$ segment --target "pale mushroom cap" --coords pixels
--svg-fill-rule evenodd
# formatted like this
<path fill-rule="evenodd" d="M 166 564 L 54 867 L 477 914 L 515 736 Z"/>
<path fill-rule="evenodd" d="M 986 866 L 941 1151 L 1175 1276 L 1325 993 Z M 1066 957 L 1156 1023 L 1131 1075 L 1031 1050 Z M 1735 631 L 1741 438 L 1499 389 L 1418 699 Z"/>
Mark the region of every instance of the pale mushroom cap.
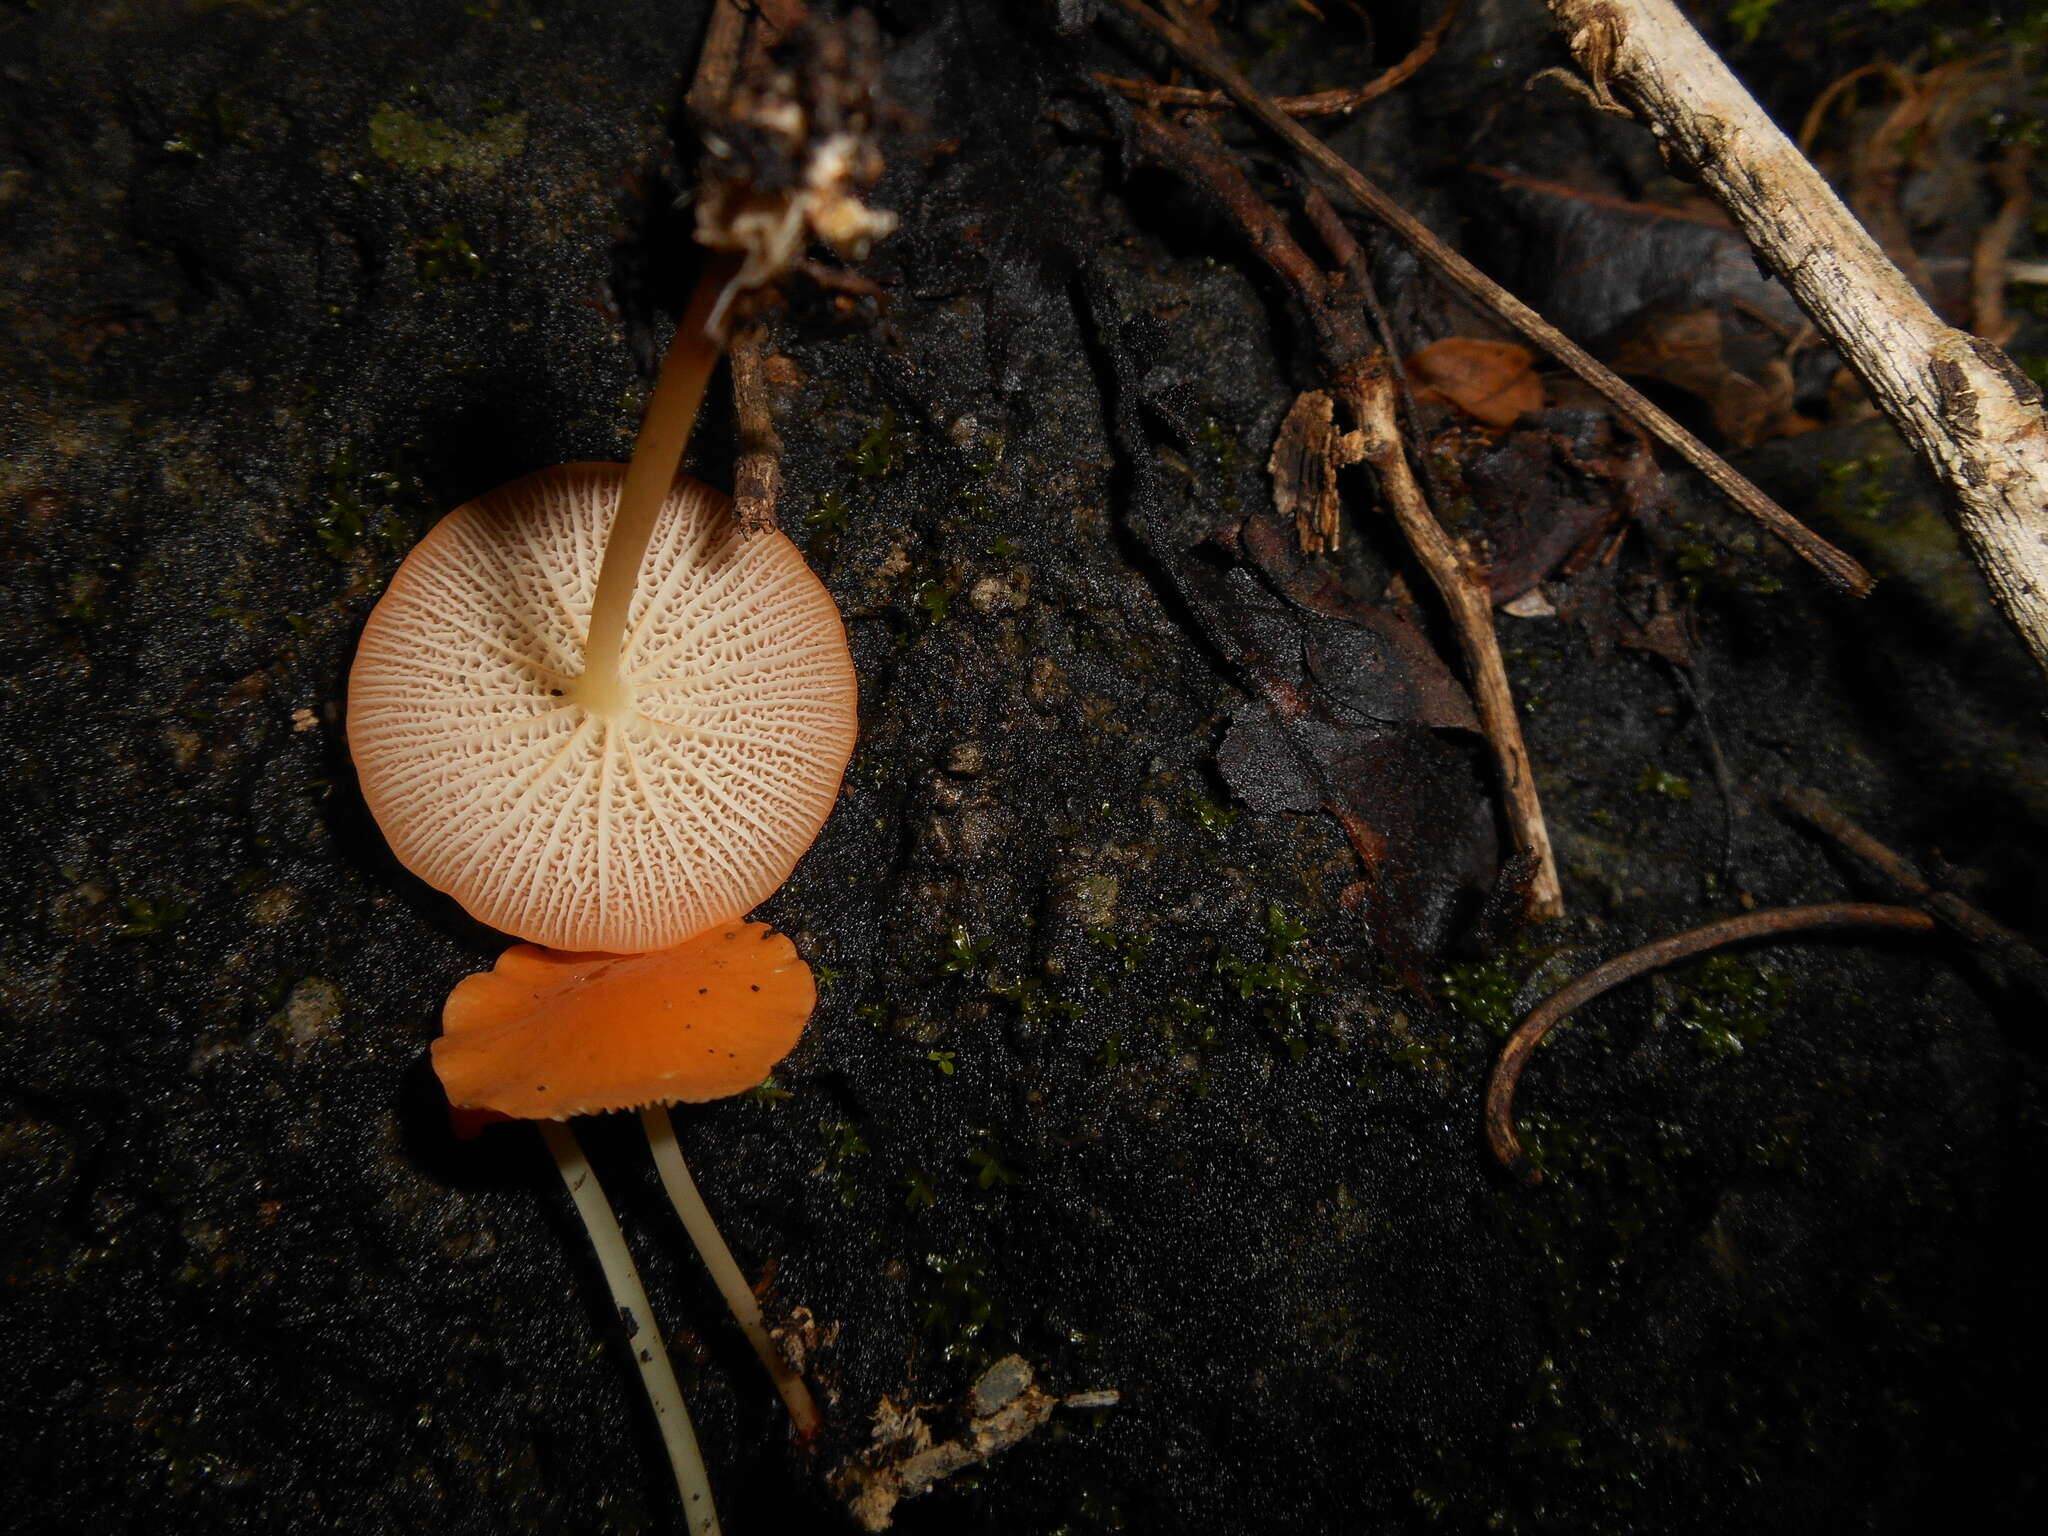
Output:
<path fill-rule="evenodd" d="M 631 706 L 615 715 L 596 714 L 565 696 L 582 669 L 587 618 L 626 466 L 587 462 L 553 468 L 514 481 L 448 514 L 405 559 L 367 622 L 350 677 L 348 737 L 368 805 L 401 862 L 491 926 L 554 949 L 627 953 L 665 947 L 746 913 L 784 881 L 829 814 L 856 737 L 856 682 L 838 610 L 797 549 L 778 533 L 740 537 L 727 497 L 695 481 L 681 480 L 664 506 L 635 590 L 621 666 Z"/>

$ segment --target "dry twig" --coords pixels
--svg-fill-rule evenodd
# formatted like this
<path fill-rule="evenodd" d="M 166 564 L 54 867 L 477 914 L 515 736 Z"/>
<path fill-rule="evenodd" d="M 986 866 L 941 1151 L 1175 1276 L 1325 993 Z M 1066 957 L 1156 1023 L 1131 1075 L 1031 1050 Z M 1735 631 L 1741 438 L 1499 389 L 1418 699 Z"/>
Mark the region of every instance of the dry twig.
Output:
<path fill-rule="evenodd" d="M 1959 897 L 1931 886 L 1913 865 L 1844 816 L 1816 791 L 1795 785 L 1780 792 L 1779 802 L 1808 825 L 1822 833 L 1902 898 L 1921 906 L 1952 931 L 1985 949 L 2043 998 L 2048 1000 L 2048 959 L 2017 933 L 1999 923 Z"/>
<path fill-rule="evenodd" d="M 1999 211 L 1976 236 L 1971 256 L 1972 330 L 1984 339 L 2003 346 L 2017 332 L 2017 323 L 2004 312 L 2004 295 L 2012 247 L 2024 227 L 2033 201 L 2029 174 L 2034 156 L 2031 144 L 2010 144 L 1990 174 L 2002 197 Z"/>
<path fill-rule="evenodd" d="M 1284 222 L 1205 127 L 1177 130 L 1153 112 L 1128 112 L 1129 139 L 1137 153 L 1178 173 L 1217 206 L 1308 312 L 1331 383 L 1298 397 L 1276 442 L 1273 460 L 1277 508 L 1296 517 L 1304 548 L 1336 548 L 1336 470 L 1361 458 L 1371 461 L 1404 536 L 1441 596 L 1456 630 L 1482 728 L 1499 767 L 1505 814 L 1515 846 L 1535 864 L 1527 899 L 1529 916 L 1542 921 L 1562 914 L 1562 893 L 1517 712 L 1501 658 L 1487 577 L 1454 545 L 1425 500 L 1404 450 L 1397 407 L 1401 377 L 1361 320 L 1361 307 L 1378 308 L 1362 254 L 1319 195 L 1309 203 L 1309 214 L 1345 267 L 1350 286 L 1340 288 L 1301 247 Z M 1341 432 L 1335 414 L 1340 403 L 1357 430 Z"/>
<path fill-rule="evenodd" d="M 1514 1125 L 1514 1097 L 1523 1067 L 1547 1033 L 1573 1011 L 1625 981 L 1708 950 L 1738 942 L 1831 928 L 1876 927 L 1918 932 L 1934 931 L 1936 921 L 1918 908 L 1859 903 L 1830 903 L 1810 906 L 1762 910 L 1710 923 L 1632 950 L 1571 981 L 1532 1011 L 1510 1038 L 1497 1061 L 1485 1096 L 1485 1123 L 1489 1146 L 1503 1166 L 1530 1186 L 1542 1181 L 1542 1173 L 1524 1155 Z"/>
<path fill-rule="evenodd" d="M 1540 921 L 1563 915 L 1562 890 L 1528 755 L 1493 622 L 1492 598 L 1486 575 L 1455 544 L 1425 503 L 1402 446 L 1392 374 L 1398 366 L 1382 358 L 1351 370 L 1338 382 L 1337 392 L 1350 406 L 1359 425 L 1364 458 L 1374 467 L 1384 496 L 1409 543 L 1453 618 L 1484 733 L 1496 756 L 1509 827 L 1516 848 L 1536 861 L 1527 896 L 1528 915 Z"/>
<path fill-rule="evenodd" d="M 1343 116 L 1398 89 L 1434 57 L 1459 12 L 1463 0 L 1449 0 L 1441 14 L 1407 55 L 1361 86 L 1273 98 L 1275 107 L 1292 117 Z M 1204 111 L 1225 111 L 1232 105 L 1228 94 L 1219 90 L 1159 84 L 1095 72 L 1095 81 L 1153 110 L 1166 107 Z"/>
<path fill-rule="evenodd" d="M 734 337 L 729 355 L 739 439 L 734 484 L 734 508 L 743 534 L 776 529 L 782 443 L 773 421 L 771 392 L 764 365 L 764 333 L 758 325 Z"/>
<path fill-rule="evenodd" d="M 1638 421 L 1700 471 L 1728 497 L 1838 585 L 1857 595 L 1865 595 L 1875 583 L 1861 564 L 1808 529 L 1631 386 L 1454 251 L 1356 169 L 1276 107 L 1217 52 L 1141 0 L 1113 0 L 1118 7 L 1171 46 L 1184 62 L 1215 79 L 1235 101 L 1374 217 L 1393 231 L 1461 294 L 1560 361 L 1625 414 Z"/>

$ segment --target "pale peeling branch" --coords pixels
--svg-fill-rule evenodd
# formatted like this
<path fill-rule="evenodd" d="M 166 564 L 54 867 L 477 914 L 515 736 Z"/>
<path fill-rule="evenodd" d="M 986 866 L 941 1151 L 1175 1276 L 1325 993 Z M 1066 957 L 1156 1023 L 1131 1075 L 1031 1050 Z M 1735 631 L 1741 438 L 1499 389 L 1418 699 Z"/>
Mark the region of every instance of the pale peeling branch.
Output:
<path fill-rule="evenodd" d="M 1997 346 L 1943 323 L 1670 0 L 1547 0 L 1598 97 L 1626 103 L 1648 124 L 1668 159 L 1693 176 L 1714 196 L 1952 496 L 1956 520 L 2000 607 L 2044 672 L 2048 674 L 2048 423 L 2039 392 Z"/>

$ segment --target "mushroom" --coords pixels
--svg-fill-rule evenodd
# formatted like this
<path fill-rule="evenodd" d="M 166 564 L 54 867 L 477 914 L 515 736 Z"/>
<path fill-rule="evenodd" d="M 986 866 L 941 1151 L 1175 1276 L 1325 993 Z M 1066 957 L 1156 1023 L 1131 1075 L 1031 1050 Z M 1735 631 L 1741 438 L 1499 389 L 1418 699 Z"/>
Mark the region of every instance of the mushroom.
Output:
<path fill-rule="evenodd" d="M 742 538 L 724 495 L 683 479 L 661 505 L 620 644 L 585 654 L 604 540 L 626 473 L 618 464 L 568 464 L 519 479 L 449 513 L 405 559 L 364 630 L 349 687 L 349 737 L 367 803 L 401 861 L 489 925 L 555 949 L 628 953 L 664 947 L 748 912 L 784 881 L 829 814 L 854 740 L 855 679 L 837 608 L 792 543 L 776 532 Z"/>
<path fill-rule="evenodd" d="M 858 203 L 882 163 L 872 146 L 873 30 L 819 24 L 802 34 L 811 64 L 791 72 L 769 62 L 731 91 L 733 57 L 708 52 L 699 73 L 740 130 L 714 142 L 698 214 L 699 240 L 713 251 L 667 353 L 628 466 L 575 464 L 532 474 L 451 512 L 404 561 L 366 626 L 349 685 L 349 739 L 367 803 L 402 862 L 481 919 L 526 940 L 451 994 L 434 1057 L 460 1118 L 535 1118 L 592 1237 L 614 1298 L 654 1342 L 633 1350 L 667 1444 L 692 1532 L 718 1530 L 700 1454 L 618 1225 L 564 1117 L 607 1108 L 640 1107 L 657 1168 L 675 1206 L 806 1438 L 819 1422 L 802 1381 L 776 1356 L 750 1289 L 716 1231 L 686 1168 L 665 1106 L 751 1087 L 798 1036 L 815 999 L 809 973 L 788 942 L 738 918 L 781 883 L 828 816 L 855 739 L 856 685 L 843 627 L 829 596 L 779 532 L 739 533 L 723 495 L 676 475 L 736 304 L 769 288 L 815 237 L 856 258 L 895 221 Z"/>
<path fill-rule="evenodd" d="M 554 1122 L 579 1114 L 638 1108 L 663 1186 L 732 1312 L 783 1398 L 801 1439 L 815 1434 L 821 1418 L 806 1386 L 773 1346 L 757 1299 L 720 1235 L 687 1167 L 666 1106 L 730 1096 L 758 1085 L 797 1042 L 817 1000 L 812 974 L 788 938 L 761 923 L 727 923 L 665 950 L 635 955 L 562 953 L 521 944 L 506 949 L 493 969 L 458 982 L 443 1008 L 443 1035 L 432 1046 L 433 1064 L 461 1128 L 473 1133 L 486 1121 L 512 1118 Z M 552 1139 L 567 1129 L 550 1123 L 541 1128 Z M 657 1395 L 657 1416 L 670 1422 Z"/>
<path fill-rule="evenodd" d="M 701 278 L 656 383 L 630 465 L 570 464 L 523 477 L 449 513 L 405 559 L 367 623 L 350 677 L 348 735 L 367 803 L 400 860 L 482 920 L 526 940 L 452 994 L 437 1057 L 457 1109 L 546 1120 L 541 1131 L 590 1234 L 615 1302 L 647 1332 L 634 1350 L 693 1533 L 719 1529 L 695 1435 L 614 1217 L 564 1118 L 579 1112 L 710 1098 L 754 1085 L 798 1036 L 816 995 L 794 947 L 737 920 L 783 881 L 829 815 L 856 734 L 856 682 L 838 610 L 793 545 L 777 532 L 741 535 L 723 495 L 676 472 L 723 340 L 708 325 L 736 270 L 731 258 L 714 258 Z M 691 1181 L 664 1107 L 643 1121 L 666 1190 L 806 1439 L 819 1423 L 807 1390 L 775 1353 L 755 1301 Z M 712 977 L 739 961 L 771 1008 L 712 1003 Z"/>
<path fill-rule="evenodd" d="M 756 1087 L 797 1042 L 816 1002 L 812 975 L 788 938 L 761 923 L 728 923 L 671 948 L 634 955 L 559 952 L 522 944 L 504 950 L 493 970 L 468 976 L 453 989 L 443 1009 L 443 1034 L 432 1046 L 433 1065 L 452 1106 L 510 1118 L 559 1120 L 575 1115 L 720 1098 Z"/>

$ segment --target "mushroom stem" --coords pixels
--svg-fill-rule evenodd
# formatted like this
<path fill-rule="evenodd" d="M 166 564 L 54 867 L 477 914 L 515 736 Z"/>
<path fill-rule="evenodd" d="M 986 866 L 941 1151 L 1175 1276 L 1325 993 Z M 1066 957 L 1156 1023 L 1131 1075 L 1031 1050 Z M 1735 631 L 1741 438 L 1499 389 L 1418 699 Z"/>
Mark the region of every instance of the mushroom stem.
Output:
<path fill-rule="evenodd" d="M 585 643 L 584 673 L 569 690 L 575 701 L 604 716 L 618 715 L 629 705 L 620 666 L 630 607 L 659 515 L 673 485 L 694 424 L 725 343 L 723 328 L 712 329 L 713 314 L 737 269 L 737 259 L 721 252 L 710 255 L 665 357 L 641 425 L 600 566 Z"/>
<path fill-rule="evenodd" d="M 820 1429 L 821 1417 L 804 1379 L 783 1359 L 769 1335 L 758 1301 L 718 1230 L 688 1170 L 667 1109 L 655 1105 L 642 1111 L 642 1119 L 658 1173 L 691 1239 L 735 1317 L 786 1404 L 800 1439 L 807 1441 Z"/>
<path fill-rule="evenodd" d="M 565 1123 L 542 1121 L 538 1126 L 589 1235 L 613 1301 L 624 1324 L 641 1377 L 667 1449 L 690 1536 L 721 1536 L 701 1450 L 642 1284 L 611 1207 L 575 1136 Z"/>

